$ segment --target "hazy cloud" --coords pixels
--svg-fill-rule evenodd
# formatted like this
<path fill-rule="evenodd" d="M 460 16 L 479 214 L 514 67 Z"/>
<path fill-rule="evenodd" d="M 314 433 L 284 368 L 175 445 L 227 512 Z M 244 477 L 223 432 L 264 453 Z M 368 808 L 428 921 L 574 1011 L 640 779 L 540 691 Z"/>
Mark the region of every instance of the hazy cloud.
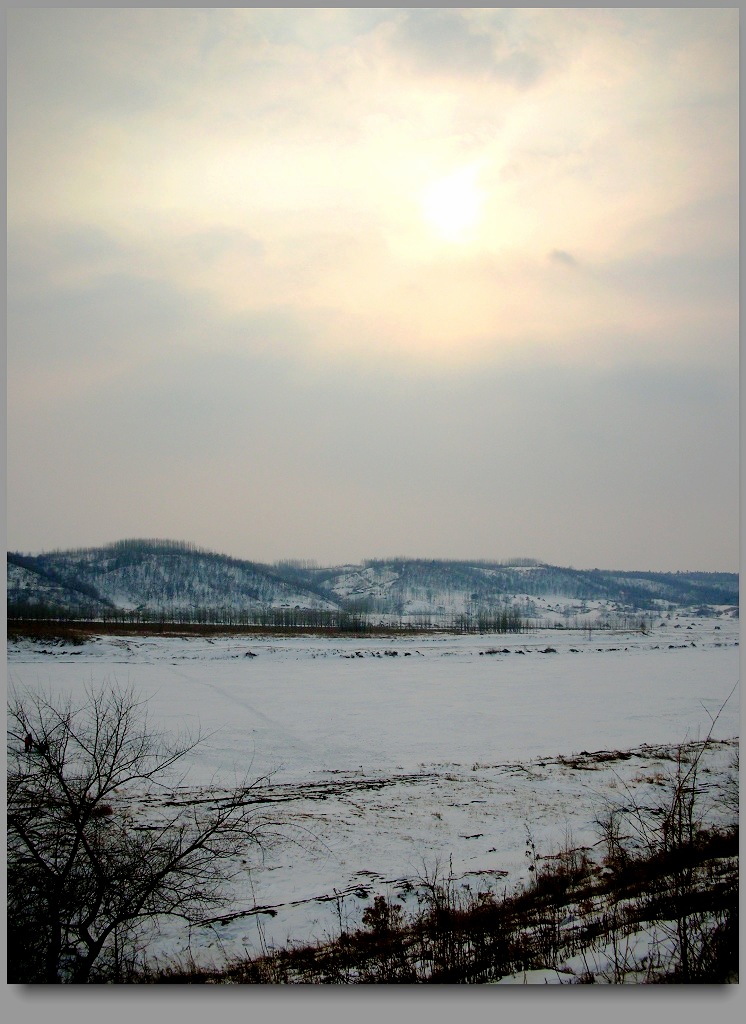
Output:
<path fill-rule="evenodd" d="M 396 551 L 433 557 L 522 553 L 567 564 L 663 568 L 734 568 L 737 561 L 738 175 L 738 11 L 734 9 L 252 8 L 17 8 L 8 12 L 8 537 L 11 547 L 27 550 L 135 536 L 175 536 L 241 556 L 269 560 L 289 554 L 340 561 Z"/>
<path fill-rule="evenodd" d="M 419 70 L 436 75 L 446 74 L 496 77 L 520 86 L 528 86 L 538 78 L 542 69 L 537 54 L 509 43 L 502 22 L 510 16 L 508 12 L 502 12 L 488 27 L 474 23 L 470 17 L 470 9 L 452 8 L 416 8 L 407 10 L 392 38 L 394 45 L 414 61 Z"/>
<path fill-rule="evenodd" d="M 567 251 L 558 249 L 554 249 L 549 254 L 549 258 L 552 262 L 559 263 L 566 266 L 571 267 L 577 266 L 577 260 Z"/>

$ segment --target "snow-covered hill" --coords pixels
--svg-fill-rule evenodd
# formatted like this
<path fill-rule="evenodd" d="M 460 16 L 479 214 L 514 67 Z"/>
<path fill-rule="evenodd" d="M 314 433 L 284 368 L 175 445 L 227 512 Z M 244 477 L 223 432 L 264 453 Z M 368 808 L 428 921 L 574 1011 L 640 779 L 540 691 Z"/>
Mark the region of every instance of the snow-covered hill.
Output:
<path fill-rule="evenodd" d="M 8 614 L 12 617 L 35 616 L 148 618 L 155 616 L 184 621 L 274 621 L 294 625 L 321 623 L 324 615 L 347 613 L 373 622 L 399 620 L 417 624 L 447 626 L 508 614 L 534 622 L 572 626 L 624 618 L 641 612 L 651 618 L 683 606 L 699 613 L 738 614 L 738 574 L 693 572 L 661 573 L 562 568 L 522 559 L 513 564 L 407 559 L 371 560 L 359 565 L 322 568 L 303 563 L 281 562 L 271 566 L 212 553 L 182 542 L 130 540 L 95 548 L 51 552 L 35 556 L 8 554 Z M 276 618 L 260 618 L 273 612 Z"/>
<path fill-rule="evenodd" d="M 150 613 L 200 621 L 200 617 L 222 617 L 269 608 L 335 609 L 337 602 L 287 580 L 256 564 L 198 550 L 189 545 L 169 542 L 130 541 L 114 544 L 101 548 L 56 552 L 30 557 L 8 554 L 8 609 L 10 615 L 39 614 L 46 610 L 85 615 L 112 615 L 116 613 Z"/>

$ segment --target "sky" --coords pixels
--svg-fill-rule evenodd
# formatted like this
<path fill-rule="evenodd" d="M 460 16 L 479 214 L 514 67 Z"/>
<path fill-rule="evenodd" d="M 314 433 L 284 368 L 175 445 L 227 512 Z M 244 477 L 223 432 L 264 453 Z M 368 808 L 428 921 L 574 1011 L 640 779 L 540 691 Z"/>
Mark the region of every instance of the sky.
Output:
<path fill-rule="evenodd" d="M 502 559 L 520 555 L 580 568 L 737 571 L 739 471 L 738 200 L 738 8 L 588 8 L 18 8 L 7 11 L 8 83 L 7 546 L 28 553 L 141 537 L 183 540 L 235 557 L 261 561 L 302 557 L 327 565 L 391 556 Z"/>

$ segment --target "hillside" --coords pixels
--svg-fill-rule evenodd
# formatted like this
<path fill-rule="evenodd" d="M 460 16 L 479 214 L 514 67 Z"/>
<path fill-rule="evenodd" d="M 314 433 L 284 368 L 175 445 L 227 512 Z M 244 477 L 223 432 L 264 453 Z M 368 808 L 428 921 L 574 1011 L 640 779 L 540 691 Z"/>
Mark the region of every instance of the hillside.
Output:
<path fill-rule="evenodd" d="M 119 612 L 134 618 L 148 613 L 190 620 L 202 617 L 222 617 L 274 607 L 301 607 L 311 609 L 334 609 L 337 604 L 306 586 L 298 587 L 265 567 L 200 550 L 191 545 L 167 541 L 124 541 L 98 548 L 53 552 L 33 557 L 8 554 L 8 611 L 10 616 L 57 611 L 85 616 L 111 616 Z"/>
<path fill-rule="evenodd" d="M 411 624 L 449 626 L 460 621 L 511 615 L 535 623 L 582 625 L 640 613 L 657 614 L 684 607 L 703 615 L 714 610 L 735 614 L 738 606 L 738 574 L 691 572 L 667 573 L 575 569 L 552 566 L 521 558 L 512 564 L 482 562 L 400 559 L 367 561 L 363 564 L 323 568 L 299 562 L 279 562 L 272 566 L 229 557 L 175 541 L 127 540 L 96 548 L 56 551 L 33 556 L 7 554 L 8 617 L 99 618 L 138 621 L 156 618 L 187 622 L 216 621 L 311 625 L 324 622 L 324 616 L 346 614 L 370 622 L 404 620 Z"/>

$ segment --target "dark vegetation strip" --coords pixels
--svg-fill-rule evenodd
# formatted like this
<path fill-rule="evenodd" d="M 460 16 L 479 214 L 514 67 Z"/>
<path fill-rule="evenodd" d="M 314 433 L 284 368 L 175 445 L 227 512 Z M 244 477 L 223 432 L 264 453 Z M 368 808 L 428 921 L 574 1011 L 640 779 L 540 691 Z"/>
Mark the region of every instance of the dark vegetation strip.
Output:
<path fill-rule="evenodd" d="M 302 784 L 294 783 L 278 783 L 264 787 L 258 786 L 245 789 L 245 795 L 240 797 L 237 802 L 242 806 L 253 804 L 276 804 L 300 800 L 324 800 L 351 792 L 373 791 L 401 784 L 417 784 L 426 780 L 443 778 L 436 772 L 423 772 L 375 778 L 368 777 L 348 779 L 340 779 Z M 204 797 L 184 796 L 177 799 L 162 800 L 162 806 L 184 807 L 202 803 L 212 805 L 219 802 L 212 794 Z"/>
<path fill-rule="evenodd" d="M 596 973 L 611 983 L 642 980 L 652 983 L 721 983 L 738 981 L 738 828 L 701 831 L 693 842 L 669 851 L 618 860 L 607 857 L 603 866 L 593 863 L 583 850 L 565 850 L 547 862 L 537 862 L 531 883 L 510 894 L 478 893 L 465 898 L 448 878 L 427 880 L 419 911 L 407 917 L 401 905 L 378 896 L 363 915 L 364 928 L 349 933 L 341 929 L 333 941 L 266 951 L 264 955 L 236 960 L 223 969 L 204 969 L 193 963 L 147 970 L 131 980 L 141 983 L 244 984 L 479 984 L 536 969 L 561 970 L 567 958 L 580 955 L 588 967 L 574 979 L 580 983 L 594 983 Z M 677 952 L 667 966 L 635 961 L 625 941 L 632 931 L 650 925 L 670 934 L 678 951 L 686 947 L 686 958 Z M 599 951 L 610 946 L 613 951 L 610 963 L 602 962 Z"/>
<path fill-rule="evenodd" d="M 487 627 L 481 629 L 476 626 L 462 629 L 404 624 L 398 625 L 350 624 L 350 629 L 337 626 L 209 623 L 196 623 L 163 621 L 135 622 L 103 620 L 21 619 L 9 618 L 7 624 L 8 640 L 29 639 L 47 640 L 60 639 L 73 643 L 82 643 L 97 636 L 170 636 L 175 637 L 272 636 L 289 637 L 304 636 L 343 637 L 387 637 L 474 632 L 525 632 L 532 628 L 525 624 L 510 630 L 493 630 Z"/>

